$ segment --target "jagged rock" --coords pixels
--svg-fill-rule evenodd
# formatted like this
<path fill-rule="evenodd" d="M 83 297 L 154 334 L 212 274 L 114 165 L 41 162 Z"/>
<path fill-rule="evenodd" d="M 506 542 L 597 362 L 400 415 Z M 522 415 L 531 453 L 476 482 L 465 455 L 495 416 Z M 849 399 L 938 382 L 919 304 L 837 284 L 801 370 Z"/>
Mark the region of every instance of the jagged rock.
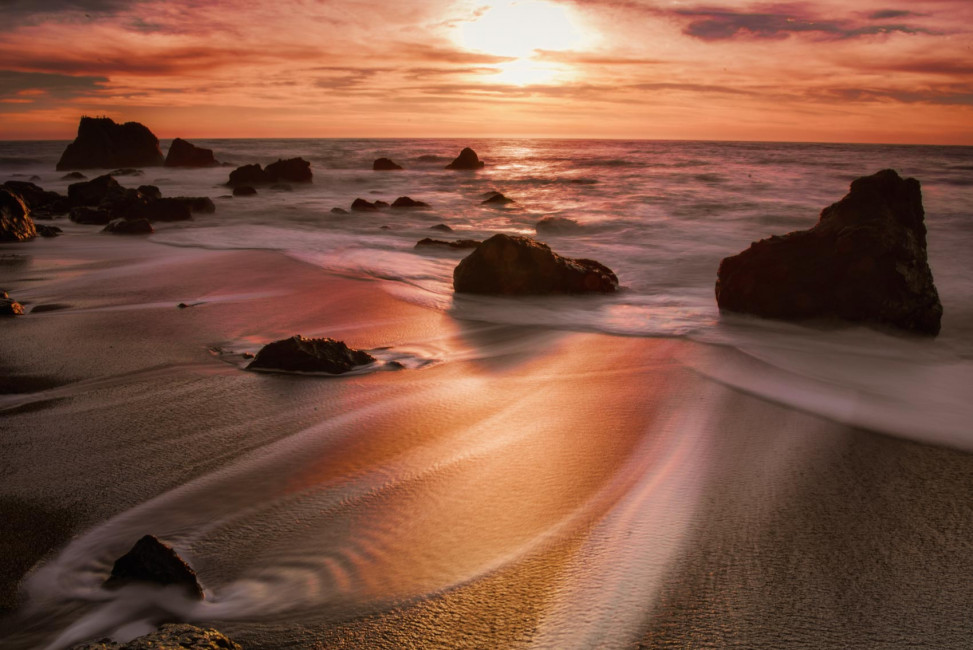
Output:
<path fill-rule="evenodd" d="M 333 207 L 330 211 L 330 213 L 334 214 L 345 215 L 343 214 L 348 214 L 348 211 L 342 208 L 338 207 Z"/>
<path fill-rule="evenodd" d="M 35 225 L 37 232 L 41 237 L 50 238 L 57 237 L 63 233 L 62 229 L 56 226 L 36 224 Z"/>
<path fill-rule="evenodd" d="M 492 192 L 489 197 L 482 201 L 481 202 L 482 204 L 499 205 L 507 204 L 515 202 L 514 200 L 507 197 L 499 192 Z"/>
<path fill-rule="evenodd" d="M 242 186 L 273 183 L 274 179 L 258 164 L 251 164 L 239 167 L 230 173 L 227 185 L 231 187 L 236 186 Z"/>
<path fill-rule="evenodd" d="M 141 216 L 152 222 L 165 221 L 165 222 L 191 220 L 192 216 L 189 206 L 186 202 L 173 198 L 162 198 L 148 203 L 142 211 Z"/>
<path fill-rule="evenodd" d="M 83 180 L 87 178 L 85 174 L 75 171 L 76 172 L 71 172 L 61 177 L 61 180 Z"/>
<path fill-rule="evenodd" d="M 609 268 L 594 260 L 566 258 L 556 254 L 546 245 L 526 237 L 497 234 L 485 241 L 457 265 L 453 275 L 455 292 L 514 295 L 519 294 L 583 293 L 589 292 L 610 293 L 617 290 L 619 280 Z"/>
<path fill-rule="evenodd" d="M 942 308 L 927 259 L 926 235 L 920 185 L 915 179 L 903 179 L 891 169 L 852 181 L 848 195 L 823 210 L 815 227 L 755 242 L 740 254 L 722 260 L 718 272 L 716 299 L 721 310 L 754 314 L 763 317 L 790 320 L 832 318 L 890 326 L 925 335 L 936 335 L 940 329 Z"/>
<path fill-rule="evenodd" d="M 242 185 L 234 188 L 232 192 L 233 196 L 238 196 L 242 197 L 249 196 L 257 195 L 257 191 L 253 186 Z"/>
<path fill-rule="evenodd" d="M 107 225 L 112 219 L 112 215 L 108 210 L 86 206 L 81 206 L 70 209 L 69 219 L 76 223 L 88 225 Z"/>
<path fill-rule="evenodd" d="M 578 222 L 570 218 L 554 216 L 543 217 L 535 226 L 535 229 L 538 234 L 568 234 L 580 232 L 583 228 Z"/>
<path fill-rule="evenodd" d="M 446 247 L 454 249 L 470 249 L 477 248 L 481 243 L 480 241 L 468 239 L 464 239 L 451 241 L 440 240 L 429 238 L 424 238 L 416 243 L 415 248 L 432 247 Z"/>
<path fill-rule="evenodd" d="M 32 182 L 17 181 L 13 180 L 4 183 L 3 188 L 8 190 L 19 196 L 28 208 L 33 218 L 38 218 L 44 216 L 53 216 L 66 214 L 72 205 L 68 198 L 54 191 L 47 191 Z"/>
<path fill-rule="evenodd" d="M 376 204 L 360 198 L 356 198 L 353 202 L 351 206 L 352 211 L 375 211 L 379 208 Z"/>
<path fill-rule="evenodd" d="M 0 316 L 15 316 L 24 314 L 23 308 L 21 304 L 5 296 L 4 298 L 0 298 Z"/>
<path fill-rule="evenodd" d="M 25 241 L 36 237 L 37 232 L 28 207 L 18 195 L 6 189 L 0 189 L 0 242 Z"/>
<path fill-rule="evenodd" d="M 307 183 L 311 182 L 313 177 L 310 167 L 310 163 L 302 158 L 298 157 L 285 160 L 280 160 L 267 166 L 265 171 L 272 178 L 272 182 L 277 181 L 282 181 L 300 183 Z"/>
<path fill-rule="evenodd" d="M 160 166 L 165 162 L 159 147 L 158 138 L 146 127 L 136 122 L 117 124 L 111 119 L 106 117 L 99 118 L 81 117 L 77 137 L 64 151 L 56 167 L 58 171 L 75 169 Z"/>
<path fill-rule="evenodd" d="M 391 205 L 392 208 L 418 208 L 429 207 L 429 204 L 422 201 L 414 200 L 407 196 L 402 196 L 395 199 Z"/>
<path fill-rule="evenodd" d="M 198 599 L 203 599 L 203 591 L 198 581 L 195 571 L 168 545 L 151 535 L 144 535 L 133 547 L 130 551 L 115 562 L 110 575 L 103 586 L 109 589 L 115 589 L 134 582 L 144 582 L 162 585 L 177 585 L 182 587 L 192 596 Z"/>
<path fill-rule="evenodd" d="M 216 209 L 215 203 L 208 197 L 174 197 L 172 200 L 180 202 L 187 206 L 192 213 L 210 214 L 215 213 Z"/>
<path fill-rule="evenodd" d="M 429 229 L 438 231 L 447 232 L 452 232 L 453 230 L 449 225 L 441 223 L 430 227 Z"/>
<path fill-rule="evenodd" d="M 175 138 L 171 144 L 164 163 L 166 167 L 205 167 L 214 166 L 218 164 L 211 149 L 196 146 L 189 142 L 180 138 Z"/>
<path fill-rule="evenodd" d="M 73 650 L 242 650 L 241 646 L 213 628 L 202 628 L 186 624 L 163 624 L 158 631 L 139 637 L 127 643 L 118 643 L 105 639 L 74 646 Z"/>
<path fill-rule="evenodd" d="M 124 193 L 124 188 L 110 175 L 102 175 L 92 180 L 71 184 L 68 188 L 68 197 L 74 206 L 94 206 L 111 197 L 118 196 Z"/>
<path fill-rule="evenodd" d="M 391 160 L 392 159 L 382 157 L 377 159 L 373 163 L 373 170 L 378 171 L 387 171 L 402 170 L 403 168 L 399 165 Z"/>
<path fill-rule="evenodd" d="M 157 186 L 151 185 L 140 185 L 137 189 L 140 194 L 150 200 L 156 200 L 162 198 L 161 190 Z"/>
<path fill-rule="evenodd" d="M 142 218 L 132 220 L 116 219 L 108 223 L 102 231 L 113 234 L 132 235 L 152 234 L 154 230 L 148 219 Z"/>
<path fill-rule="evenodd" d="M 446 169 L 461 170 L 476 170 L 484 167 L 484 162 L 480 161 L 475 151 L 468 147 L 463 149 L 457 158 L 453 160 L 450 164 L 446 166 Z"/>
<path fill-rule="evenodd" d="M 355 368 L 376 361 L 371 355 L 363 351 L 350 348 L 344 343 L 330 338 L 308 338 L 300 336 L 293 337 L 268 344 L 259 351 L 252 362 L 247 366 L 247 370 L 260 370 L 294 372 L 310 372 L 336 374 L 345 373 Z"/>

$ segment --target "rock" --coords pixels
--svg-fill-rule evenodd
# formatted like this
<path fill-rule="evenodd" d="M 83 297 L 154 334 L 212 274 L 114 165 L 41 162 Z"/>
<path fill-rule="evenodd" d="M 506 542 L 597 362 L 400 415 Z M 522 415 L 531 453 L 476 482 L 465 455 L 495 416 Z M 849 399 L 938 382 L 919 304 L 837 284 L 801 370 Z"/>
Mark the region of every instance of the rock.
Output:
<path fill-rule="evenodd" d="M 121 195 L 125 189 L 110 175 L 102 175 L 92 180 L 71 184 L 68 188 L 68 198 L 74 206 L 94 206 L 111 197 Z"/>
<path fill-rule="evenodd" d="M 500 205 L 516 202 L 514 200 L 507 197 L 499 192 L 492 192 L 490 196 L 481 202 L 481 204 Z"/>
<path fill-rule="evenodd" d="M 449 159 L 441 156 L 429 154 L 425 154 L 419 156 L 416 160 L 420 162 L 427 163 L 434 163 Z"/>
<path fill-rule="evenodd" d="M 484 167 L 484 162 L 480 161 L 475 151 L 470 148 L 464 148 L 456 159 L 454 159 L 445 169 L 462 170 L 475 170 Z"/>
<path fill-rule="evenodd" d="M 539 234 L 568 234 L 580 232 L 583 228 L 577 221 L 565 217 L 549 216 L 541 219 L 535 226 L 535 231 Z"/>
<path fill-rule="evenodd" d="M 90 225 L 106 225 L 112 220 L 112 216 L 109 211 L 101 208 L 96 208 L 85 206 L 81 206 L 71 209 L 69 215 L 69 219 L 76 223 Z"/>
<path fill-rule="evenodd" d="M 429 229 L 438 231 L 447 232 L 451 232 L 454 230 L 450 226 L 441 223 L 430 227 Z"/>
<path fill-rule="evenodd" d="M 67 197 L 52 191 L 46 191 L 32 182 L 16 181 L 8 181 L 3 184 L 3 188 L 8 190 L 19 196 L 28 208 L 33 218 L 66 214 L 70 210 L 71 202 Z"/>
<path fill-rule="evenodd" d="M 390 207 L 388 202 L 386 202 L 381 200 L 377 200 L 372 204 L 376 208 L 386 208 Z"/>
<path fill-rule="evenodd" d="M 38 234 L 43 237 L 47 238 L 51 238 L 56 237 L 63 233 L 62 229 L 56 226 L 45 225 L 35 224 L 36 229 Z"/>
<path fill-rule="evenodd" d="M 85 174 L 75 171 L 76 172 L 71 172 L 61 177 L 61 180 L 83 180 L 87 178 Z"/>
<path fill-rule="evenodd" d="M 190 220 L 192 217 L 190 208 L 188 204 L 180 199 L 172 198 L 162 198 L 148 203 L 144 208 L 141 214 L 142 216 L 152 222 L 164 221 L 166 222 Z"/>
<path fill-rule="evenodd" d="M 428 203 L 414 200 L 407 196 L 397 197 L 390 206 L 393 208 L 416 208 L 429 207 Z"/>
<path fill-rule="evenodd" d="M 122 218 L 129 219 L 133 219 L 145 217 L 150 201 L 147 197 L 143 196 L 138 190 L 130 188 L 123 188 L 120 193 L 111 194 L 101 201 L 98 207 L 108 211 L 112 219 Z"/>
<path fill-rule="evenodd" d="M 6 189 L 0 189 L 0 242 L 26 241 L 36 237 L 37 232 L 28 207 L 18 195 Z"/>
<path fill-rule="evenodd" d="M 218 165 L 212 150 L 196 146 L 189 142 L 180 138 L 175 138 L 171 144 L 164 163 L 165 167 L 206 167 Z"/>
<path fill-rule="evenodd" d="M 108 223 L 102 232 L 126 235 L 133 235 L 152 234 L 154 230 L 148 219 L 142 218 L 132 220 L 116 219 Z"/>
<path fill-rule="evenodd" d="M 741 253 L 722 260 L 718 272 L 716 299 L 721 310 L 787 320 L 832 318 L 894 327 L 919 334 L 936 336 L 940 329 L 942 308 L 927 259 L 926 235 L 920 185 L 915 179 L 902 179 L 894 170 L 886 170 L 854 180 L 846 197 L 823 210 L 814 228 L 758 241 Z"/>
<path fill-rule="evenodd" d="M 417 242 L 414 248 L 433 247 L 446 247 L 454 249 L 470 249 L 477 248 L 481 243 L 481 241 L 466 239 L 452 241 L 438 240 L 430 238 L 425 238 Z"/>
<path fill-rule="evenodd" d="M 137 188 L 139 193 L 148 199 L 153 200 L 157 200 L 162 198 L 162 194 L 160 189 L 156 186 L 152 185 L 142 185 Z"/>
<path fill-rule="evenodd" d="M 171 200 L 180 202 L 187 206 L 191 213 L 197 213 L 210 214 L 215 213 L 216 209 L 215 203 L 208 197 L 173 197 Z"/>
<path fill-rule="evenodd" d="M 133 168 L 118 168 L 120 169 L 115 169 L 109 172 L 109 175 L 116 176 L 143 176 L 143 171 L 139 169 Z"/>
<path fill-rule="evenodd" d="M 383 157 L 375 160 L 373 163 L 373 170 L 378 171 L 385 171 L 402 170 L 403 168 L 399 165 L 388 158 Z"/>
<path fill-rule="evenodd" d="M 379 208 L 375 204 L 368 201 L 360 198 L 356 198 L 353 202 L 351 206 L 352 211 L 375 211 Z"/>
<path fill-rule="evenodd" d="M 275 179 L 263 170 L 259 164 L 252 164 L 239 167 L 230 173 L 229 179 L 227 185 L 231 187 L 272 183 Z"/>
<path fill-rule="evenodd" d="M 104 588 L 115 589 L 134 582 L 145 582 L 163 585 L 177 585 L 183 587 L 192 596 L 198 599 L 203 599 L 204 595 L 194 570 L 168 545 L 151 535 L 144 535 L 133 547 L 130 551 L 115 562 L 110 576 L 103 584 Z"/>
<path fill-rule="evenodd" d="M 280 160 L 267 166 L 265 171 L 272 179 L 272 181 L 282 181 L 300 183 L 307 183 L 311 182 L 313 177 L 310 167 L 310 163 L 302 158 L 299 157 L 285 160 Z"/>
<path fill-rule="evenodd" d="M 253 186 L 242 185 L 234 188 L 232 192 L 233 196 L 252 196 L 257 194 L 257 190 Z"/>
<path fill-rule="evenodd" d="M 241 646 L 213 628 L 202 628 L 186 624 L 170 624 L 162 624 L 158 631 L 142 636 L 123 644 L 117 643 L 106 639 L 75 646 L 72 650 L 242 650 Z"/>
<path fill-rule="evenodd" d="M 610 293 L 617 290 L 619 280 L 610 269 L 594 260 L 565 258 L 555 253 L 546 245 L 526 237 L 497 234 L 485 241 L 457 265 L 453 273 L 455 291 L 465 293 L 515 295 L 563 293 L 584 293 L 589 292 Z"/>
<path fill-rule="evenodd" d="M 333 207 L 330 211 L 330 213 L 335 214 L 343 215 L 344 214 L 348 214 L 348 211 L 343 209 L 344 208 L 337 207 Z"/>
<path fill-rule="evenodd" d="M 0 316 L 10 316 L 23 315 L 24 313 L 22 305 L 14 300 L 5 297 L 0 299 Z"/>
<path fill-rule="evenodd" d="M 165 162 L 159 147 L 158 138 L 146 127 L 136 122 L 130 122 L 119 125 L 107 117 L 99 118 L 81 117 L 77 137 L 65 150 L 56 166 L 57 171 L 77 169 L 160 166 Z"/>
<path fill-rule="evenodd" d="M 264 346 L 257 354 L 253 361 L 247 366 L 247 370 L 261 370 L 295 372 L 320 372 L 332 374 L 343 374 L 355 368 L 376 361 L 373 357 L 366 352 L 349 348 L 345 343 L 329 338 L 308 338 L 301 336 L 294 336 L 288 339 L 277 341 Z"/>

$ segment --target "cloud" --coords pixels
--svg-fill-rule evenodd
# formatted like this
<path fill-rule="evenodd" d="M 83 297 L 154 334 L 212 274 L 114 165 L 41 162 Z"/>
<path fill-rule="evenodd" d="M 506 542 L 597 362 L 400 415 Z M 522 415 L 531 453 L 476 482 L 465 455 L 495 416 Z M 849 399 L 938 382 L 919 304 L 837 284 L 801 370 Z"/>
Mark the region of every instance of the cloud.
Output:
<path fill-rule="evenodd" d="M 911 17 L 917 17 L 923 15 L 911 11 L 905 10 L 884 9 L 886 10 L 879 10 L 869 14 L 868 18 L 872 20 L 887 20 Z"/>
<path fill-rule="evenodd" d="M 7 26 L 34 24 L 55 18 L 60 21 L 68 21 L 116 14 L 131 9 L 137 2 L 122 0 L 0 0 L 0 11 Z"/>
<path fill-rule="evenodd" d="M 0 98 L 26 98 L 44 96 L 49 96 L 63 99 L 94 94 L 101 89 L 108 81 L 107 77 L 97 76 L 76 76 L 30 72 L 23 72 L 8 70 L 0 70 Z"/>

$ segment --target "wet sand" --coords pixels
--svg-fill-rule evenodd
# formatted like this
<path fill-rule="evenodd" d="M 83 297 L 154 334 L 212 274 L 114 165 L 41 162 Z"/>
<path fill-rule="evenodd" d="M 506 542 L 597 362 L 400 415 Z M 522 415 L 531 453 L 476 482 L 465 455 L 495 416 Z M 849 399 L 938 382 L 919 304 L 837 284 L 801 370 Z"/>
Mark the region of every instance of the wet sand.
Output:
<path fill-rule="evenodd" d="M 0 511 L 17 525 L 0 527 L 4 606 L 19 586 L 19 603 L 0 623 L 4 648 L 59 647 L 109 633 L 130 634 L 168 617 L 215 625 L 249 648 L 545 647 L 966 647 L 972 631 L 973 456 L 847 427 L 743 394 L 692 370 L 705 363 L 735 363 L 732 350 L 718 354 L 682 340 L 626 338 L 490 325 L 463 320 L 461 303 L 447 315 L 402 303 L 371 282 L 336 277 L 272 252 L 179 249 L 92 234 L 0 247 L 10 263 L 0 264 L 0 285 L 28 307 L 62 305 L 1 323 L 0 358 L 5 376 L 0 397 Z M 409 368 L 337 378 L 271 376 L 244 372 L 239 354 L 295 333 L 332 337 L 403 360 Z M 112 601 L 98 587 L 113 559 L 149 531 L 170 540 L 195 566 L 208 593 L 202 607 L 140 592 Z M 22 581 L 27 566 L 43 557 L 38 568 Z"/>

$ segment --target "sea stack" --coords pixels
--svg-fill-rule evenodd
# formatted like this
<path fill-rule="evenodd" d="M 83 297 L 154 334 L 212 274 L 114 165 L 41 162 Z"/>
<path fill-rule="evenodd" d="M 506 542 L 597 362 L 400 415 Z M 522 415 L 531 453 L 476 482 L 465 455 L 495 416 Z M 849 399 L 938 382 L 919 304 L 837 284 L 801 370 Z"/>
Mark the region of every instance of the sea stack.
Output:
<path fill-rule="evenodd" d="M 214 166 L 218 164 L 211 149 L 199 147 L 187 141 L 180 138 L 175 138 L 171 144 L 164 163 L 166 167 L 205 167 Z"/>
<path fill-rule="evenodd" d="M 915 178 L 903 179 L 893 170 L 889 169 L 852 181 L 849 193 L 840 201 L 824 209 L 817 224 L 810 229 L 758 241 L 740 254 L 721 260 L 715 291 L 719 309 L 784 320 L 832 319 L 889 326 L 917 334 L 935 336 L 939 332 L 943 310 L 927 260 L 926 234 L 920 184 Z"/>
<path fill-rule="evenodd" d="M 145 126 L 136 122 L 117 124 L 108 117 L 95 118 L 89 117 L 81 117 L 77 137 L 64 151 L 56 167 L 57 171 L 80 169 L 160 166 L 164 164 L 164 158 L 160 150 L 158 138 Z"/>
<path fill-rule="evenodd" d="M 462 150 L 458 157 L 453 160 L 450 164 L 446 166 L 446 169 L 459 170 L 476 170 L 484 167 L 484 162 L 479 159 L 475 151 L 468 147 Z"/>

